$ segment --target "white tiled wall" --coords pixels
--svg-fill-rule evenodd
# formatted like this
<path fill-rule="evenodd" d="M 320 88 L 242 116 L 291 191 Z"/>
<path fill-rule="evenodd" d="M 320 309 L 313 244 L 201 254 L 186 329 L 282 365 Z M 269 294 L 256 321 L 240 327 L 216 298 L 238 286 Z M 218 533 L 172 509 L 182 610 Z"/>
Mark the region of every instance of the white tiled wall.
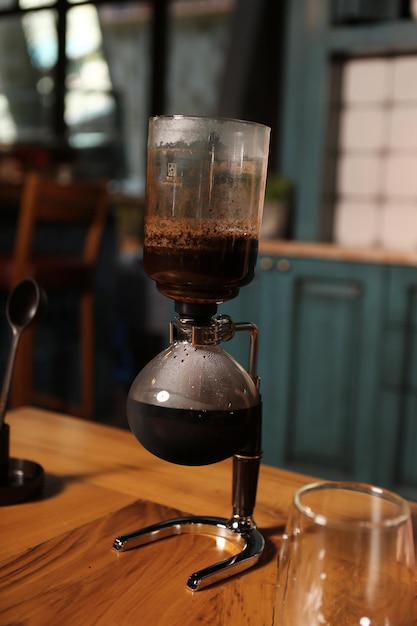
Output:
<path fill-rule="evenodd" d="M 338 162 L 336 182 L 336 196 L 334 238 L 336 242 L 347 245 L 368 246 L 380 246 L 405 250 L 417 250 L 417 55 L 372 59 L 355 59 L 347 62 L 344 69 L 342 84 L 342 103 L 340 122 Z"/>

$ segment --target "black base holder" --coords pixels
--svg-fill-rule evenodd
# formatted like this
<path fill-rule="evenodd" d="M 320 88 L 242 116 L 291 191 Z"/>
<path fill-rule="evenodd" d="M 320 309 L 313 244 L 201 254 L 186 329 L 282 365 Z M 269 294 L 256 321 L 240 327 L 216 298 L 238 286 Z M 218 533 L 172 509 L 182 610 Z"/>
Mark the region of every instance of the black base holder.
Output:
<path fill-rule="evenodd" d="M 4 423 L 0 429 L 0 506 L 17 504 L 38 498 L 41 494 L 43 490 L 44 480 L 44 471 L 42 466 L 32 461 L 18 458 L 10 458 L 9 453 L 10 429 L 8 424 Z"/>

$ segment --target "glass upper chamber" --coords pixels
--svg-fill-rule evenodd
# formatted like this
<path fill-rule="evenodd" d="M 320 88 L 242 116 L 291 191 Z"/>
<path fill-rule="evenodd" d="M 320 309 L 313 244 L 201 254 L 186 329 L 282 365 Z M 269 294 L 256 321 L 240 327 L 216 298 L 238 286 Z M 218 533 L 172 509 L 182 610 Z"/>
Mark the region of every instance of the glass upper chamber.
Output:
<path fill-rule="evenodd" d="M 257 257 L 258 245 L 264 198 L 270 129 L 263 125 L 238 120 L 175 116 L 159 116 L 151 119 L 149 124 L 144 251 L 144 267 L 147 274 L 156 281 L 158 289 L 165 295 L 176 300 L 195 302 L 222 302 L 236 296 L 240 287 L 252 281 Z"/>

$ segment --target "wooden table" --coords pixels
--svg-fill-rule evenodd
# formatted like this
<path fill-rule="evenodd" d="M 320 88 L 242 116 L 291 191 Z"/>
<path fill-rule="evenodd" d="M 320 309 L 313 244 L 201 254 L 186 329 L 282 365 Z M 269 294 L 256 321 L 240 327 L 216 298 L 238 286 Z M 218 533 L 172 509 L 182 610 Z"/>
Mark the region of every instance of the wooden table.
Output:
<path fill-rule="evenodd" d="M 244 573 L 196 592 L 186 589 L 186 582 L 190 573 L 221 558 L 220 548 L 216 548 L 214 538 L 192 535 L 175 537 L 119 554 L 112 549 L 113 540 L 118 535 L 181 514 L 211 515 L 229 518 L 231 511 L 231 459 L 215 465 L 192 468 L 173 465 L 157 459 L 142 448 L 130 432 L 30 408 L 11 411 L 7 417 L 11 432 L 11 456 L 24 458 L 42 464 L 46 473 L 44 496 L 37 501 L 0 508 L 0 626 L 56 625 L 225 626 L 274 626 L 274 603 L 277 575 L 277 551 L 294 490 L 312 479 L 308 477 L 265 466 L 261 467 L 255 518 L 266 540 L 266 549 L 259 564 Z M 417 505 L 413 505 L 413 514 L 417 517 Z"/>

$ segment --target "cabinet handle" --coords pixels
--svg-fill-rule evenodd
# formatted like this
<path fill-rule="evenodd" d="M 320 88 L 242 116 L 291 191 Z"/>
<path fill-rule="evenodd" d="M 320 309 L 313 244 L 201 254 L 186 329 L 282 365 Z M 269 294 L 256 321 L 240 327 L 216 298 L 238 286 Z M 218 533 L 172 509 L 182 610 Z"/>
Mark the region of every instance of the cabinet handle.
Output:
<path fill-rule="evenodd" d="M 285 272 L 289 270 L 290 268 L 290 263 L 288 259 L 283 258 L 278 260 L 276 265 L 278 270 L 281 272 Z"/>
<path fill-rule="evenodd" d="M 260 260 L 259 264 L 261 269 L 264 270 L 270 270 L 273 266 L 273 262 L 271 258 L 269 257 L 262 257 Z"/>

